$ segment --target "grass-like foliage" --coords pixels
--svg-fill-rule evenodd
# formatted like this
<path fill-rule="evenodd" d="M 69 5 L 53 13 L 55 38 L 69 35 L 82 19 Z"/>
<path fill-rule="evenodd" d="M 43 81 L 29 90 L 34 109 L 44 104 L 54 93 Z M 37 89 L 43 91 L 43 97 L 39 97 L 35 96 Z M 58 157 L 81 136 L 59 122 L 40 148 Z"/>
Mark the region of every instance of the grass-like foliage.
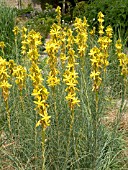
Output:
<path fill-rule="evenodd" d="M 8 7 L 7 7 L 5 3 L 0 2 L 0 31 L 1 35 L 0 37 L 0 41 L 4 41 L 5 45 L 5 56 L 3 57 L 8 58 L 9 58 L 11 54 L 13 57 L 14 52 L 13 54 L 14 50 L 13 52 L 14 45 L 13 47 L 14 43 L 14 35 L 12 31 L 15 25 L 16 17 L 16 12 L 15 10 Z M 1 56 L 1 52 L 0 54 Z"/>
<path fill-rule="evenodd" d="M 98 14 L 98 37 L 93 29 L 90 33 L 88 22 L 84 16 L 83 20 L 77 17 L 72 25 L 62 25 L 60 8 L 55 9 L 57 14 L 56 18 L 57 22 L 52 25 L 50 32 L 50 38 L 45 46 L 46 58 L 42 55 L 41 48 L 41 34 L 32 30 L 29 31 L 24 27 L 20 30 L 17 26 L 13 28 L 12 36 L 15 37 L 14 42 L 15 46 L 14 50 L 16 59 L 7 61 L 5 56 L 4 47 L 4 42 L 0 42 L 1 53 L 0 62 L 0 155 L 0 169 L 16 169 L 29 170 L 34 169 L 41 170 L 64 170 L 69 169 L 73 170 L 77 169 L 92 170 L 114 170 L 118 169 L 123 170 L 128 169 L 128 163 L 125 140 L 127 136 L 125 129 L 122 131 L 120 125 L 121 119 L 127 108 L 126 103 L 127 98 L 128 62 L 128 56 L 123 52 L 123 48 L 121 40 L 115 41 L 113 37 L 113 32 L 111 26 L 104 27 L 104 16 L 101 11 Z M 114 114 L 115 118 L 111 123 L 107 118 L 110 112 L 113 112 L 113 107 L 115 112 Z M 118 108 L 114 106 L 113 101 L 121 99 Z M 18 45 L 19 39 L 20 36 L 20 50 Z"/>

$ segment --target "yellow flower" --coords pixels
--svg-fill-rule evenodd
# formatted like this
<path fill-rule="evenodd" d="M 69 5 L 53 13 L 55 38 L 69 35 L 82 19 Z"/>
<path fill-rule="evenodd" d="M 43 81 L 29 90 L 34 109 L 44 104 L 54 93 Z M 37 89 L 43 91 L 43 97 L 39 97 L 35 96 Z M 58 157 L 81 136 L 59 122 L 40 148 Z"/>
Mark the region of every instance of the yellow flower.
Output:
<path fill-rule="evenodd" d="M 59 26 L 61 23 L 61 8 L 58 6 L 55 11 L 57 12 L 57 15 L 56 18 Z"/>
<path fill-rule="evenodd" d="M 27 40 L 28 44 L 30 47 L 30 48 L 34 49 L 33 48 L 38 46 L 42 44 L 41 39 L 42 38 L 39 32 L 36 33 L 34 30 L 31 30 L 28 34 Z"/>
<path fill-rule="evenodd" d="M 70 29 L 68 29 L 67 34 L 68 38 L 67 39 L 67 56 L 68 64 L 67 64 L 65 72 L 63 76 L 64 77 L 63 80 L 66 84 L 67 86 L 68 87 L 64 90 L 67 92 L 67 96 L 65 97 L 68 102 L 70 109 L 73 111 L 75 105 L 79 105 L 77 104 L 81 101 L 79 101 L 76 96 L 76 90 L 78 90 L 76 86 L 77 86 L 78 82 L 77 80 L 78 74 L 75 69 L 76 64 L 77 65 L 76 61 L 76 57 L 75 52 L 73 48 L 74 43 L 75 43 L 72 30 Z M 79 21 L 81 24 L 81 19 L 76 19 L 76 21 L 75 26 L 77 30 L 77 25 L 79 28 Z M 79 47 L 80 49 L 80 46 Z"/>
<path fill-rule="evenodd" d="M 122 53 L 118 53 L 118 59 L 120 64 L 119 65 L 121 68 L 121 75 L 127 76 L 125 78 L 127 77 L 128 73 L 128 56 L 126 54 Z"/>
<path fill-rule="evenodd" d="M 109 37 L 105 36 L 103 37 L 99 37 L 98 42 L 100 44 L 101 50 L 107 50 L 107 48 L 108 48 L 111 41 Z"/>
<path fill-rule="evenodd" d="M 18 26 L 15 26 L 13 30 L 14 35 L 17 36 L 19 31 L 19 30 Z"/>
<path fill-rule="evenodd" d="M 99 33 L 101 37 L 104 33 L 103 28 L 104 30 L 104 26 L 102 25 L 104 21 L 103 17 L 104 19 L 104 16 L 101 11 L 98 13 L 99 29 Z"/>
<path fill-rule="evenodd" d="M 104 22 L 104 19 L 102 18 L 98 18 L 98 20 L 100 23 Z"/>
<path fill-rule="evenodd" d="M 27 28 L 25 27 L 22 28 L 22 32 L 24 35 L 27 31 Z"/>
<path fill-rule="evenodd" d="M 92 56 L 98 55 L 96 54 L 100 52 L 100 50 L 96 47 L 97 46 L 93 47 L 90 51 L 89 55 Z"/>
<path fill-rule="evenodd" d="M 14 60 L 9 60 L 8 65 L 10 73 L 11 75 L 13 72 L 13 70 L 16 65 L 14 62 Z"/>
<path fill-rule="evenodd" d="M 7 68 L 8 62 L 4 59 L 1 57 L 0 58 L 0 80 L 1 84 L 3 81 L 7 81 L 7 80 L 10 76 L 9 77 Z"/>
<path fill-rule="evenodd" d="M 51 116 L 48 116 L 47 114 L 43 116 L 42 117 L 36 124 L 36 127 L 40 126 L 38 125 L 43 125 L 43 127 L 44 129 L 48 127 L 49 125 L 50 127 L 50 120 Z"/>
<path fill-rule="evenodd" d="M 9 81 L 5 80 L 2 80 L 4 81 L 0 82 L 0 88 L 2 88 L 2 94 L 4 101 L 7 101 L 8 100 L 9 92 L 9 87 L 10 89 L 12 85 L 7 82 Z"/>
<path fill-rule="evenodd" d="M 74 23 L 75 28 L 78 29 L 79 29 L 80 25 L 81 27 L 82 22 L 81 18 L 77 18 L 77 16 Z"/>
<path fill-rule="evenodd" d="M 5 80 L 0 83 L 0 87 L 9 88 L 13 85 L 10 84 Z"/>
<path fill-rule="evenodd" d="M 5 44 L 2 40 L 0 43 L 0 48 L 4 49 L 5 45 Z"/>
<path fill-rule="evenodd" d="M 47 52 L 49 56 L 53 53 L 56 53 L 58 50 L 58 45 L 57 44 L 52 42 L 53 41 L 48 41 L 46 44 L 46 52 Z"/>
<path fill-rule="evenodd" d="M 74 78 L 70 79 L 70 81 L 66 83 L 69 87 L 70 85 L 70 89 L 71 87 L 74 91 L 76 88 L 75 86 L 79 83 L 78 82 L 77 80 L 73 80 L 73 79 Z"/>
<path fill-rule="evenodd" d="M 7 71 L 6 67 L 1 67 L 0 72 L 0 79 L 1 81 L 7 79 L 9 77 L 10 77 L 7 72 Z"/>
<path fill-rule="evenodd" d="M 113 31 L 111 26 L 109 26 L 111 25 L 107 26 L 106 30 L 106 34 L 110 39 L 112 37 L 112 33 Z"/>
<path fill-rule="evenodd" d="M 89 56 L 90 54 L 91 58 L 90 61 L 91 59 L 92 70 L 90 76 L 91 79 L 92 77 L 93 81 L 92 91 L 96 91 L 98 90 L 102 80 L 100 76 L 101 73 L 100 70 L 102 67 L 102 54 L 98 48 L 97 47 L 93 47 L 90 51 Z"/>
<path fill-rule="evenodd" d="M 29 58 L 31 61 L 35 61 L 36 62 L 38 60 L 39 56 L 38 49 L 36 48 L 32 49 L 29 49 L 28 53 L 27 53 Z"/>
<path fill-rule="evenodd" d="M 115 46 L 118 52 L 119 50 L 121 52 L 122 47 L 121 40 L 120 38 L 118 41 L 117 39 Z"/>
<path fill-rule="evenodd" d="M 94 26 L 93 28 L 90 32 L 91 35 L 94 36 L 96 28 Z"/>
<path fill-rule="evenodd" d="M 59 84 L 60 82 L 60 81 L 56 76 L 50 75 L 48 77 L 47 83 L 48 81 L 48 86 L 52 86 L 53 87 Z"/>
<path fill-rule="evenodd" d="M 33 95 L 35 100 L 34 103 L 36 104 L 36 108 L 35 109 L 42 118 L 37 122 L 36 127 L 40 125 L 44 126 L 43 127 L 44 130 L 47 126 L 51 125 L 50 124 L 50 117 L 52 116 L 48 116 L 47 110 L 48 104 L 47 105 L 46 101 L 48 97 L 48 93 L 49 93 L 45 87 L 41 84 L 42 85 L 38 84 L 37 84 L 34 89 L 32 95 Z"/>
<path fill-rule="evenodd" d="M 62 64 L 64 64 L 67 58 L 66 59 L 66 54 L 62 53 L 60 54 L 60 58 L 62 62 Z"/>
<path fill-rule="evenodd" d="M 25 85 L 25 80 L 27 75 L 26 70 L 23 66 L 20 65 L 16 66 L 13 70 L 13 71 L 12 75 L 16 78 L 15 82 L 18 86 L 19 90 L 22 90 Z"/>
<path fill-rule="evenodd" d="M 103 18 L 104 18 L 103 12 L 102 14 L 101 10 L 98 14 L 98 20 L 101 24 L 104 20 Z"/>
<path fill-rule="evenodd" d="M 49 57 L 47 61 L 48 65 L 49 65 L 50 71 L 49 73 L 47 83 L 48 81 L 48 86 L 54 87 L 59 84 L 60 81 L 58 77 L 59 72 L 57 66 L 57 58 L 59 46 L 58 40 L 58 36 L 59 32 L 56 32 L 56 28 L 58 31 L 58 26 L 55 24 L 53 24 L 53 25 L 50 32 L 51 40 L 46 43 L 46 52 L 47 52 Z"/>
<path fill-rule="evenodd" d="M 69 103 L 69 105 L 71 110 L 74 109 L 75 104 L 76 105 L 81 106 L 79 105 L 80 101 L 81 100 L 77 100 L 79 99 L 77 98 L 75 93 L 73 93 L 73 94 L 69 92 L 67 96 L 65 97 L 66 99 Z"/>
<path fill-rule="evenodd" d="M 45 108 L 45 100 L 40 100 L 42 101 L 35 101 L 33 102 L 39 106 L 37 107 L 43 106 L 41 107 Z"/>
<path fill-rule="evenodd" d="M 78 104 L 76 105 L 80 106 L 79 103 L 80 103 L 80 99 L 79 101 L 77 97 L 74 97 L 72 98 L 72 102 L 74 105 Z"/>
<path fill-rule="evenodd" d="M 99 58 L 96 56 L 94 56 L 91 60 L 90 58 L 92 66 L 92 67 L 95 66 L 99 68 L 103 66 L 101 66 L 102 61 L 100 57 Z"/>
<path fill-rule="evenodd" d="M 35 96 L 39 96 L 41 93 L 41 89 L 36 88 L 32 90 L 34 91 L 33 92 L 32 95 Z"/>
<path fill-rule="evenodd" d="M 61 9 L 60 6 L 58 6 L 55 11 L 60 14 L 61 13 Z"/>
<path fill-rule="evenodd" d="M 99 78 L 100 72 L 96 72 L 95 70 L 91 72 L 90 77 L 94 79 L 95 81 L 98 76 Z M 100 79 L 101 81 L 101 78 Z"/>

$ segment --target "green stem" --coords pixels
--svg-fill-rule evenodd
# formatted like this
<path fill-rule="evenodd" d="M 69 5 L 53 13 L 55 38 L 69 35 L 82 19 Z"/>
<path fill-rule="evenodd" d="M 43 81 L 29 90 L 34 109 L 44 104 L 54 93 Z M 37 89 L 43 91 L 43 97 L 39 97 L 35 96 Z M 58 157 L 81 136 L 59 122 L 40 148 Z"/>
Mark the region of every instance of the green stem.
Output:
<path fill-rule="evenodd" d="M 71 113 L 70 129 L 68 138 L 67 145 L 66 156 L 64 166 L 64 168 L 62 169 L 66 170 L 67 168 L 67 161 L 69 156 L 70 142 L 73 128 L 74 122 L 74 111 L 72 108 Z"/>
<path fill-rule="evenodd" d="M 10 116 L 9 107 L 7 99 L 5 102 L 6 106 L 7 118 L 9 131 L 11 132 L 11 125 L 10 120 Z"/>
<path fill-rule="evenodd" d="M 23 97 L 22 90 L 20 90 L 20 100 L 22 108 L 23 113 L 25 113 L 24 106 Z"/>
<path fill-rule="evenodd" d="M 77 142 L 75 141 L 77 141 L 74 134 L 74 130 L 73 132 L 73 139 L 74 143 L 73 143 L 75 155 L 76 160 L 80 159 L 79 158 L 77 151 Z M 77 165 L 77 169 L 80 170 L 80 166 L 78 161 Z"/>
<path fill-rule="evenodd" d="M 2 55 L 4 59 L 4 54 L 5 56 L 4 52 L 3 47 L 2 50 Z"/>
<path fill-rule="evenodd" d="M 127 81 L 126 83 L 126 78 L 124 76 L 123 81 L 122 94 L 122 96 L 120 97 L 122 97 L 120 109 L 120 113 L 122 113 L 125 100 L 126 91 L 126 87 Z"/>
<path fill-rule="evenodd" d="M 56 149 L 57 147 L 56 153 L 58 158 L 59 156 L 59 119 L 58 121 L 59 117 L 57 116 L 59 116 L 57 111 L 56 98 L 55 87 L 53 87 L 52 90 L 53 103 L 55 115 L 55 125 L 56 125 L 55 129 L 56 127 L 55 132 L 56 132 L 55 136 L 58 138 L 56 138 L 57 140 L 57 146 Z M 56 136 L 56 135 L 57 135 L 58 136 Z M 58 168 L 59 168 L 59 167 L 58 166 Z"/>
<path fill-rule="evenodd" d="M 53 96 L 53 98 L 54 102 L 53 100 L 54 105 L 54 109 L 56 118 L 56 126 L 57 130 L 56 128 L 57 136 L 57 156 L 60 156 L 58 155 L 59 141 L 59 125 L 58 118 L 59 120 L 58 115 L 56 104 L 56 96 L 54 91 Z"/>
<path fill-rule="evenodd" d="M 34 135 L 35 139 L 35 165 L 36 167 L 37 154 L 37 130 L 35 125 L 34 133 L 35 131 Z M 37 112 L 34 114 L 36 114 L 35 116 L 35 120 L 37 124 Z"/>
<path fill-rule="evenodd" d="M 82 90 L 81 93 L 82 96 L 86 96 L 85 97 L 85 100 L 87 103 L 86 109 L 85 107 L 87 113 L 90 115 L 92 114 L 91 111 L 91 107 L 90 100 L 88 94 L 87 88 L 86 75 L 87 75 L 85 71 L 84 71 L 81 78 L 81 85 L 80 89 Z M 84 97 L 81 97 L 81 99 L 82 98 Z M 84 87 L 83 85 L 84 83 Z M 83 94 L 84 94 L 85 95 L 83 95 Z M 84 102 L 84 101 L 83 100 L 83 102 Z"/>
<path fill-rule="evenodd" d="M 18 54 L 17 41 L 17 37 L 15 37 L 15 47 L 16 59 L 17 64 L 18 62 Z"/>
<path fill-rule="evenodd" d="M 97 169 L 96 168 L 97 154 L 97 130 L 98 116 L 98 91 L 96 91 L 95 94 L 95 107 L 96 111 L 93 118 L 93 123 L 94 137 L 94 151 L 93 155 L 94 157 L 94 161 L 93 170 Z"/>
<path fill-rule="evenodd" d="M 96 91 L 95 94 L 95 98 L 96 110 L 96 114 L 97 114 L 98 110 L 98 91 Z M 97 116 L 97 115 L 96 115 L 96 116 Z"/>
<path fill-rule="evenodd" d="M 116 124 L 117 126 L 116 127 L 118 128 L 119 123 L 122 116 L 122 114 L 124 107 L 125 99 L 126 93 L 127 81 L 125 77 L 124 77 L 122 82 L 123 82 L 122 92 L 121 96 L 122 100 L 121 98 L 121 104 L 119 112 L 117 114 L 117 120 Z"/>
<path fill-rule="evenodd" d="M 42 125 L 42 162 L 43 160 L 42 166 L 42 170 L 45 170 L 45 130 Z"/>
<path fill-rule="evenodd" d="M 56 104 L 56 99 L 55 88 L 53 88 L 52 90 L 53 96 L 52 94 L 53 98 L 54 110 L 55 111 L 56 119 L 57 133 L 58 131 L 58 114 Z"/>
<path fill-rule="evenodd" d="M 81 57 L 80 55 L 80 59 L 82 72 L 84 75 L 85 71 L 84 67 L 85 65 L 85 57 L 83 56 Z"/>

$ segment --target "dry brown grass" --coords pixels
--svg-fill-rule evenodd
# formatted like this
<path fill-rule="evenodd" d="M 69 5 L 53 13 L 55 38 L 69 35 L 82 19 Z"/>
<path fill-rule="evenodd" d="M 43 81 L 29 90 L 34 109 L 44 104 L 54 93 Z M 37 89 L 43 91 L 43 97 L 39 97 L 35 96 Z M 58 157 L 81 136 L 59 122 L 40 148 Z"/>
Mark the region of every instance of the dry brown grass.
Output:
<path fill-rule="evenodd" d="M 124 106 L 124 109 L 122 113 L 119 112 L 120 107 L 119 109 L 121 102 L 120 104 L 120 100 L 119 100 L 115 102 L 114 103 L 114 104 L 108 108 L 105 115 L 103 119 L 103 123 L 107 126 L 106 127 L 111 129 L 117 122 L 119 123 L 118 126 L 118 131 L 123 133 L 124 134 L 124 138 L 123 139 L 126 145 L 126 149 L 122 151 L 122 155 L 125 157 L 128 157 L 128 99 L 126 102 Z"/>
<path fill-rule="evenodd" d="M 106 117 L 105 115 L 104 120 L 105 124 L 111 127 L 111 125 L 119 120 L 120 124 L 119 122 L 119 128 L 117 129 L 122 130 L 126 130 L 124 131 L 128 132 L 128 100 L 127 103 L 124 104 L 123 108 L 123 112 L 121 113 L 119 113 L 120 108 L 119 108 L 121 104 L 120 101 L 118 101 L 116 102 L 115 103 L 113 107 L 111 105 L 110 109 L 109 107 L 106 113 Z"/>

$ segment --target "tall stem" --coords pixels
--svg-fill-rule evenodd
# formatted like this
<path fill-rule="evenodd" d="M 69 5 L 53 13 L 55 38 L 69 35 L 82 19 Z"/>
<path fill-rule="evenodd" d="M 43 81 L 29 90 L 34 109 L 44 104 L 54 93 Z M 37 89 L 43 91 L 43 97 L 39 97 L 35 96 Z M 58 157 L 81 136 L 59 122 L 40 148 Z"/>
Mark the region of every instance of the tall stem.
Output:
<path fill-rule="evenodd" d="M 23 98 L 22 90 L 20 90 L 20 97 L 19 95 L 20 99 L 20 100 L 22 108 L 23 113 L 25 113 L 24 107 L 24 103 Z"/>
<path fill-rule="evenodd" d="M 93 118 L 93 124 L 94 138 L 94 154 L 93 152 L 94 161 L 93 170 L 96 170 L 96 166 L 97 156 L 97 130 L 98 126 L 97 128 L 98 118 L 98 91 L 96 91 L 95 94 L 95 112 Z"/>
<path fill-rule="evenodd" d="M 45 170 L 45 130 L 43 126 L 42 127 L 42 162 L 43 160 L 42 166 L 42 170 Z"/>
<path fill-rule="evenodd" d="M 37 130 L 35 125 L 34 134 L 35 146 L 35 168 L 36 166 L 37 154 Z M 37 124 L 37 113 L 36 111 L 35 120 Z"/>
<path fill-rule="evenodd" d="M 15 38 L 15 47 L 16 59 L 17 64 L 18 62 L 18 52 L 17 39 L 17 35 Z"/>
<path fill-rule="evenodd" d="M 123 83 L 122 87 L 123 85 L 122 89 L 121 98 L 121 104 L 120 109 L 117 115 L 117 120 L 116 125 L 117 123 L 117 129 L 121 118 L 124 107 L 125 101 L 126 89 L 127 85 L 127 81 L 125 77 L 124 76 L 122 81 Z"/>
<path fill-rule="evenodd" d="M 69 156 L 70 142 L 73 128 L 74 122 L 74 109 L 72 109 L 71 112 L 70 126 L 69 134 L 67 144 L 66 157 L 64 167 L 63 169 L 66 170 L 67 168 L 67 161 Z"/>
<path fill-rule="evenodd" d="M 57 109 L 56 104 L 56 100 L 55 87 L 52 89 L 52 91 L 53 95 L 52 93 L 53 99 L 54 109 L 56 117 L 56 121 L 57 131 L 58 133 L 58 113 L 56 107 Z"/>
<path fill-rule="evenodd" d="M 7 118 L 9 131 L 11 132 L 11 127 L 10 118 L 10 114 L 9 109 L 8 100 L 5 101 L 6 106 Z"/>
<path fill-rule="evenodd" d="M 4 59 L 4 51 L 2 47 L 2 55 Z"/>
<path fill-rule="evenodd" d="M 58 155 L 59 141 L 59 128 L 58 115 L 56 103 L 56 97 L 55 90 L 55 86 L 53 89 L 53 98 L 54 110 L 55 114 L 56 118 L 55 116 L 56 124 L 56 126 L 57 130 L 56 128 L 57 136 L 57 156 L 60 156 Z"/>

